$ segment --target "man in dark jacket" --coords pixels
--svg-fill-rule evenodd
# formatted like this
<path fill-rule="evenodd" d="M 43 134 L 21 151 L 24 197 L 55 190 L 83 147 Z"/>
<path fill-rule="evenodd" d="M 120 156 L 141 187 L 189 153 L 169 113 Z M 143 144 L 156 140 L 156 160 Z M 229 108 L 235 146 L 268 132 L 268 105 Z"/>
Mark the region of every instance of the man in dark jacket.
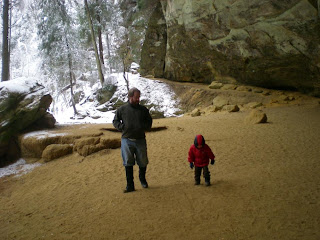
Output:
<path fill-rule="evenodd" d="M 152 123 L 152 119 L 147 108 L 139 104 L 140 98 L 140 92 L 137 88 L 133 88 L 129 90 L 128 95 L 129 100 L 128 103 L 122 106 L 116 111 L 115 116 L 113 122 L 113 126 L 118 130 L 122 132 L 121 145 L 121 151 L 123 162 L 123 164 L 125 167 L 127 183 L 126 189 L 124 191 L 125 193 L 135 191 L 134 183 L 133 178 L 133 167 L 136 161 L 139 167 L 139 177 L 141 184 L 143 188 L 148 188 L 148 184 L 145 176 L 148 162 L 147 151 L 147 147 L 145 135 L 145 131 L 151 129 Z"/>

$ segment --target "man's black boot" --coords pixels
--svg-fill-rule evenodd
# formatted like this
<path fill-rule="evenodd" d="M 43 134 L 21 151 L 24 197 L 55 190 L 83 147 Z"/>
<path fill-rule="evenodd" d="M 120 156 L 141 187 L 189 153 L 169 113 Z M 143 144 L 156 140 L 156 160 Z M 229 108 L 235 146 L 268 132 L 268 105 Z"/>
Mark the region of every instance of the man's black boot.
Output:
<path fill-rule="evenodd" d="M 147 183 L 145 175 L 146 175 L 146 167 L 139 167 L 139 177 L 141 184 L 143 188 L 148 188 L 148 183 Z"/>
<path fill-rule="evenodd" d="M 126 193 L 130 192 L 135 191 L 134 183 L 133 170 L 133 166 L 127 166 L 125 167 L 126 175 L 127 185 L 125 191 L 124 189 L 124 193 Z"/>

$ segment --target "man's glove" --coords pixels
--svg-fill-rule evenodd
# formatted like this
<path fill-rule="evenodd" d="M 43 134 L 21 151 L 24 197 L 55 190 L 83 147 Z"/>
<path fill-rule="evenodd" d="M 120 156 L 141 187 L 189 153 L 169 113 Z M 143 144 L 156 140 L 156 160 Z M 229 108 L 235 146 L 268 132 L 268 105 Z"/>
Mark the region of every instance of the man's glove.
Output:
<path fill-rule="evenodd" d="M 211 165 L 214 165 L 215 161 L 213 158 L 211 161 Z"/>
<path fill-rule="evenodd" d="M 190 166 L 190 168 L 193 169 L 194 167 L 194 165 L 191 161 Z"/>

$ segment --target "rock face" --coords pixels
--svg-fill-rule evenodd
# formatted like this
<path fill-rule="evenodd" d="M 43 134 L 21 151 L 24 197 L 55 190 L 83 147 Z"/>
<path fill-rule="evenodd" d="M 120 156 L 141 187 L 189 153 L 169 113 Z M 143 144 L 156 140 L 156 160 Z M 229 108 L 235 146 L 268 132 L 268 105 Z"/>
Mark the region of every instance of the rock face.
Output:
<path fill-rule="evenodd" d="M 17 78 L 19 79 L 16 79 L 0 83 L 0 166 L 17 159 L 20 155 L 17 140 L 17 135 L 23 131 L 30 127 L 39 129 L 39 123 L 42 129 L 44 127 L 54 127 L 55 120 L 51 114 L 47 113 L 47 111 L 52 101 L 52 97 L 48 94 L 43 86 L 39 84 L 36 79 Z"/>
<path fill-rule="evenodd" d="M 320 97 L 320 27 L 319 0 L 289 0 L 285 1 L 267 0 L 263 1 L 257 0 L 199 0 L 195 1 L 177 0 L 162 0 L 154 11 L 153 17 L 151 17 L 141 55 L 141 75 L 151 75 L 178 81 L 200 82 L 209 83 L 216 81 L 224 83 L 240 83 L 257 86 L 271 88 L 299 90 Z"/>
<path fill-rule="evenodd" d="M 121 141 L 120 137 L 115 138 L 111 138 L 105 135 L 101 132 L 87 135 L 83 134 L 79 134 L 56 133 L 53 131 L 38 131 L 36 132 L 23 134 L 19 136 L 19 143 L 21 150 L 21 156 L 25 158 L 33 158 L 42 159 L 43 162 L 48 162 L 64 156 L 69 154 L 76 153 L 84 157 L 105 149 L 113 149 L 121 147 Z"/>
<path fill-rule="evenodd" d="M 166 22 L 163 15 L 160 2 L 158 2 L 157 6 L 154 11 L 150 19 L 149 24 L 148 30 L 145 37 L 144 46 L 147 46 L 142 48 L 141 55 L 140 67 L 141 69 L 140 74 L 145 75 L 151 75 L 155 77 L 163 77 L 165 64 L 165 59 L 167 39 L 166 30 L 167 29 Z"/>

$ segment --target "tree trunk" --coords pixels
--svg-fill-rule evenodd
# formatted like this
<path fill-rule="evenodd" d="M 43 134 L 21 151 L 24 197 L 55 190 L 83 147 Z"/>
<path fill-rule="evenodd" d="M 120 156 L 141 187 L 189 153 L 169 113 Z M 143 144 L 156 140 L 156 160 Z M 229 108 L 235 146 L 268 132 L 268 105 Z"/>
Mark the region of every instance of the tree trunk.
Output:
<path fill-rule="evenodd" d="M 110 45 L 109 37 L 109 33 L 107 31 L 106 36 L 107 49 L 108 55 L 109 71 L 111 74 L 113 70 L 114 69 L 113 62 L 111 60 Z"/>
<path fill-rule="evenodd" d="M 2 72 L 1 81 L 5 81 L 9 80 L 10 76 L 10 70 L 9 72 L 10 67 L 10 63 L 9 44 L 9 0 L 4 0 L 3 3 L 3 28 L 2 55 Z"/>
<path fill-rule="evenodd" d="M 123 67 L 123 76 L 126 82 L 127 88 L 129 91 L 129 81 L 128 74 L 126 77 L 126 72 L 127 72 L 129 68 L 129 63 L 130 65 L 131 61 L 132 52 L 129 46 L 129 38 L 128 33 L 127 33 L 124 38 L 125 38 L 125 41 L 121 47 L 122 48 L 121 55 Z"/>
<path fill-rule="evenodd" d="M 129 92 L 129 79 L 127 74 L 126 76 L 126 68 L 125 61 L 123 58 L 123 76 L 126 83 L 126 87 L 128 92 Z"/>
<path fill-rule="evenodd" d="M 98 40 L 99 52 L 100 60 L 103 66 L 104 64 L 104 59 L 103 50 L 102 39 L 101 22 L 100 14 L 97 12 L 96 11 L 96 16 L 98 24 L 99 24 L 98 29 Z M 99 4 L 99 0 L 96 0 L 97 4 Z"/>
<path fill-rule="evenodd" d="M 102 38 L 101 27 L 98 27 L 98 36 L 99 54 L 101 63 L 104 65 L 104 60 L 103 51 Z"/>
<path fill-rule="evenodd" d="M 96 43 L 94 31 L 91 17 L 87 1 L 88 0 L 84 0 L 84 2 L 87 14 L 89 24 L 91 33 L 93 48 L 94 46 L 96 60 L 99 76 L 99 77 L 101 84 L 102 86 L 104 82 L 104 77 L 102 71 L 101 63 L 99 57 L 98 51 Z"/>
<path fill-rule="evenodd" d="M 70 85 L 71 99 L 72 105 L 74 112 L 75 115 L 79 114 L 78 113 L 76 109 L 74 97 L 73 88 L 73 79 L 72 62 L 72 58 L 70 49 L 67 37 L 66 38 L 66 44 L 68 52 L 68 59 L 69 75 Z"/>

